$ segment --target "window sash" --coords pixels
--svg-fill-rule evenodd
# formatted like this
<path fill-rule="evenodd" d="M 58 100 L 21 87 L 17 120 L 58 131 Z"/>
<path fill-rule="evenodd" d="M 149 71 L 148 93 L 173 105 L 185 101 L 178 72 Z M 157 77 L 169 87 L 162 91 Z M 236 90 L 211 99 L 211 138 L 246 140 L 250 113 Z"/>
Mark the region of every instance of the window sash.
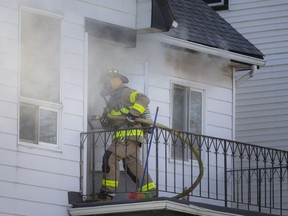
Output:
<path fill-rule="evenodd" d="M 23 144 L 27 144 L 35 146 L 46 146 L 59 149 L 61 135 L 60 131 L 61 121 L 61 111 L 62 111 L 60 86 L 61 80 L 61 57 L 62 49 L 61 44 L 62 32 L 62 16 L 57 15 L 34 9 L 21 7 L 21 44 L 20 67 L 20 89 L 19 120 L 19 143 Z M 27 26 L 32 28 L 27 32 Z M 31 23 L 34 19 L 35 23 Z"/>
<path fill-rule="evenodd" d="M 55 104 L 49 104 L 44 102 L 40 102 L 35 100 L 30 100 L 26 98 L 22 98 L 20 105 L 19 140 L 22 143 L 28 143 L 38 145 L 47 145 L 57 147 L 59 147 L 60 133 L 59 135 L 60 122 L 60 118 L 62 106 Z M 47 118 L 42 114 L 46 112 L 52 114 L 53 119 L 51 116 Z"/>
<path fill-rule="evenodd" d="M 176 84 L 173 84 L 173 106 L 172 111 L 173 109 L 172 120 L 172 128 L 178 130 L 185 131 L 198 134 L 202 134 L 203 116 L 203 92 L 189 87 Z M 172 143 L 171 148 L 171 157 L 177 160 L 187 160 L 191 159 L 191 154 L 190 150 L 187 150 L 185 144 L 184 146 L 179 139 L 176 143 Z M 192 104 L 196 99 L 199 104 Z M 195 116 L 193 111 L 197 111 L 198 112 Z"/>

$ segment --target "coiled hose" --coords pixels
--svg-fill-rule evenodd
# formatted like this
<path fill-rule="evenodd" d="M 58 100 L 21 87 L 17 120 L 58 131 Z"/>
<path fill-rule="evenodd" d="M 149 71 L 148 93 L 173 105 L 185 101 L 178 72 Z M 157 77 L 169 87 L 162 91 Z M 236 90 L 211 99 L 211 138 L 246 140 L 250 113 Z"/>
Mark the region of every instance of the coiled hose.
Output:
<path fill-rule="evenodd" d="M 174 198 L 179 199 L 186 196 L 196 188 L 200 183 L 203 177 L 204 173 L 203 163 L 200 156 L 198 151 L 197 150 L 189 140 L 185 139 L 182 133 L 182 132 L 175 130 L 158 123 L 155 123 L 156 127 L 160 128 L 167 131 L 176 136 L 184 143 L 189 146 L 197 161 L 199 166 L 199 172 L 198 176 L 194 182 L 191 186 L 181 193 L 173 197 Z M 138 123 L 146 125 L 153 125 L 153 121 L 147 119 L 141 118 L 137 118 L 134 120 Z M 123 120 L 126 118 L 123 116 L 115 116 L 108 114 L 108 118 L 118 120 Z M 100 119 L 101 117 L 102 116 L 97 116 L 97 119 Z"/>

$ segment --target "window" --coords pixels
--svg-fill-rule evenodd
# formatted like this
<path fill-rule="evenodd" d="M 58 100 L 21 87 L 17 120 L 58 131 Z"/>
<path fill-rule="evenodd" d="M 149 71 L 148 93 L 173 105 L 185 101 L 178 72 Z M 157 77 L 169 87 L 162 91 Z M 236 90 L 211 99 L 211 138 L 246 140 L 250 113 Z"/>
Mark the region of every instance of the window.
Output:
<path fill-rule="evenodd" d="M 215 10 L 228 10 L 229 6 L 229 1 L 227 0 L 204 0 L 207 4 Z"/>
<path fill-rule="evenodd" d="M 20 99 L 19 138 L 21 142 L 40 145 L 47 144 L 54 147 L 59 145 L 59 135 L 60 113 L 61 108 L 60 101 L 60 83 L 61 29 L 61 19 L 55 16 L 43 14 L 37 11 L 21 9 L 21 46 L 20 69 Z"/>
<path fill-rule="evenodd" d="M 201 134 L 202 132 L 202 108 L 203 106 L 202 91 L 198 91 L 182 85 L 174 84 L 173 87 L 173 108 L 172 127 L 177 130 L 184 131 L 192 133 Z M 172 157 L 176 159 L 181 159 L 188 160 L 190 155 L 188 151 L 183 151 L 183 147 L 180 141 L 176 143 L 176 145 L 172 147 Z"/>

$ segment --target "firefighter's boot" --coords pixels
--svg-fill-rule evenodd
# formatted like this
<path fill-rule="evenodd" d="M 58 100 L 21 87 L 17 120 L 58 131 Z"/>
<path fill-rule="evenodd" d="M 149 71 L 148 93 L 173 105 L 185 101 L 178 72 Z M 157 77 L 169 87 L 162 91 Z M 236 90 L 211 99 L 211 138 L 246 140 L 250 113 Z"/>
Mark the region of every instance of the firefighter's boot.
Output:
<path fill-rule="evenodd" d="M 108 194 L 107 192 L 101 191 L 99 193 L 95 194 L 93 198 L 94 198 L 94 201 L 111 201 L 115 195 L 116 194 Z"/>

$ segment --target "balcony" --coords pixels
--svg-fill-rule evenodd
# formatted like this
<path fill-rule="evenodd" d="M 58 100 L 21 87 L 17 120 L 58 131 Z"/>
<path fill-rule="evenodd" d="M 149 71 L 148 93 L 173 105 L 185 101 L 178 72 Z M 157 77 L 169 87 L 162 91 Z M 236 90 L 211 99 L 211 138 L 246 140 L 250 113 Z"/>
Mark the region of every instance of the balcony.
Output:
<path fill-rule="evenodd" d="M 165 215 L 177 208 L 179 212 L 171 215 L 182 215 L 183 211 L 190 215 L 210 215 L 198 213 L 201 212 L 214 211 L 225 215 L 225 212 L 236 213 L 243 215 L 288 215 L 288 152 L 271 148 L 267 148 L 225 139 L 165 129 L 156 127 L 152 135 L 147 133 L 142 148 L 141 158 L 144 166 L 149 152 L 149 156 L 147 164 L 147 170 L 152 177 L 157 188 L 158 197 L 146 199 L 129 199 L 127 193 L 137 191 L 136 185 L 130 179 L 124 168 L 121 171 L 119 185 L 115 200 L 105 203 L 93 202 L 92 194 L 99 191 L 102 177 L 101 168 L 103 154 L 109 145 L 114 131 L 103 131 L 97 130 L 81 134 L 80 194 L 77 202 L 72 202 L 74 207 L 70 209 L 70 215 L 89 215 L 80 212 L 88 209 L 92 211 L 91 215 L 115 213 L 125 216 L 123 208 L 130 212 L 137 212 L 138 216 L 147 211 L 152 215 L 155 210 L 166 211 Z M 107 212 L 103 213 L 105 206 Z M 151 143 L 151 147 L 149 151 L 149 143 Z M 146 207 L 142 206 L 144 201 Z"/>

